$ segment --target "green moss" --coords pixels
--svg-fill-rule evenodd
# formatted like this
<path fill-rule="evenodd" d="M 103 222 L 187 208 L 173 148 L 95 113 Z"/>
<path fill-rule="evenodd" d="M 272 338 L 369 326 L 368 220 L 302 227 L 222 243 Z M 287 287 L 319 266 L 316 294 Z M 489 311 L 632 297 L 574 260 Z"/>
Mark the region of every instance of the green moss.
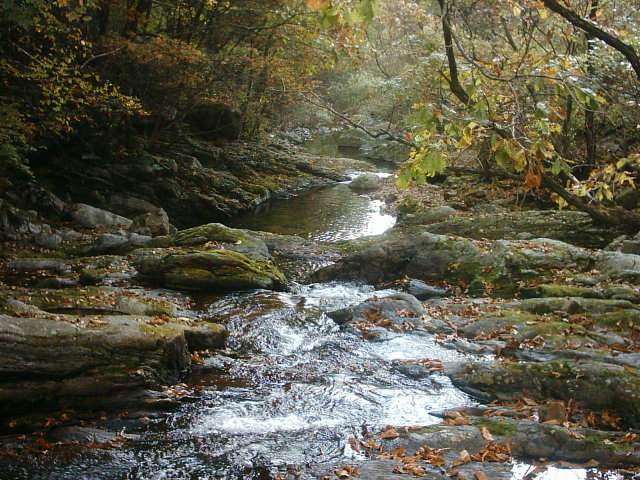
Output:
<path fill-rule="evenodd" d="M 604 294 L 600 289 L 587 287 L 555 284 L 546 284 L 544 285 L 540 285 L 534 288 L 524 289 L 522 291 L 522 297 L 527 298 L 552 297 L 571 297 L 594 298 L 604 298 Z"/>
<path fill-rule="evenodd" d="M 240 242 L 247 245 L 257 244 L 258 241 L 241 230 L 230 228 L 218 223 L 211 223 L 179 231 L 172 238 L 174 244 L 178 246 L 197 245 L 209 242 L 232 243 L 234 244 Z"/>
<path fill-rule="evenodd" d="M 517 426 L 510 422 L 506 420 L 501 421 L 486 419 L 481 419 L 473 422 L 473 424 L 479 428 L 485 427 L 491 434 L 503 437 L 509 438 L 517 433 Z"/>

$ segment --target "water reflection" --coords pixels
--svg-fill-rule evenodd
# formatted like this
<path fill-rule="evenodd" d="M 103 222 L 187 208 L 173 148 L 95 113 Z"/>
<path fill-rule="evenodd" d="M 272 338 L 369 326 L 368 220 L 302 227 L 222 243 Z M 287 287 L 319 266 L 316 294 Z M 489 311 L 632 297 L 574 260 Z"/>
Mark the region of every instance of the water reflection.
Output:
<path fill-rule="evenodd" d="M 383 202 L 355 192 L 346 184 L 339 184 L 333 186 L 314 190 L 289 199 L 277 199 L 267 202 L 256 209 L 239 217 L 231 222 L 231 226 L 271 232 L 280 234 L 297 235 L 314 240 L 331 241 L 347 240 L 364 236 L 381 234 L 395 224 L 395 217 L 383 212 Z"/>

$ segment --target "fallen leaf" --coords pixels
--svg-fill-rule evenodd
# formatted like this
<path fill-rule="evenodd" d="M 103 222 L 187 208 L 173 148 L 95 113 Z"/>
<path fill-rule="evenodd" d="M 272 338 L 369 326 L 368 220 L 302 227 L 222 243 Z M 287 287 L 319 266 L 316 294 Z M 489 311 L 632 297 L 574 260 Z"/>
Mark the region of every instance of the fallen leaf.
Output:
<path fill-rule="evenodd" d="M 481 434 L 483 438 L 487 441 L 494 441 L 494 438 L 487 428 L 483 426 L 481 429 Z"/>
<path fill-rule="evenodd" d="M 395 439 L 399 437 L 399 434 L 395 428 L 391 427 L 387 427 L 382 433 L 379 437 L 384 440 L 388 440 Z"/>

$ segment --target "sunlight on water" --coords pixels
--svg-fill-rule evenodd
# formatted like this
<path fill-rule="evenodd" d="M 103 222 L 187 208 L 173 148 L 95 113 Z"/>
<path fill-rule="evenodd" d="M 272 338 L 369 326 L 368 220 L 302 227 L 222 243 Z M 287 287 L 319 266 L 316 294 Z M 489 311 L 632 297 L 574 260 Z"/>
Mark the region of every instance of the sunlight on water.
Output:
<path fill-rule="evenodd" d="M 290 199 L 277 199 L 266 202 L 255 210 L 239 217 L 231 222 L 230 226 L 271 232 L 281 234 L 298 235 L 309 239 L 333 242 L 352 239 L 365 236 L 381 234 L 396 224 L 396 217 L 383 212 L 384 202 L 375 200 L 366 195 L 354 192 L 346 183 L 344 183 L 303 193 Z"/>

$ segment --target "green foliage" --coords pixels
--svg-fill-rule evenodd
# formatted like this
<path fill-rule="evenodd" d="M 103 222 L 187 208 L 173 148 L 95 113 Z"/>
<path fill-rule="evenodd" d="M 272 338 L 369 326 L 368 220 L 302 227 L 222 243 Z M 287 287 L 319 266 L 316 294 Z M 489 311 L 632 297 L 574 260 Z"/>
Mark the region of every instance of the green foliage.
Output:
<path fill-rule="evenodd" d="M 44 147 L 50 139 L 69 137 L 81 125 L 109 122 L 114 116 L 129 115 L 140 111 L 136 100 L 121 93 L 119 89 L 85 68 L 92 54 L 92 45 L 84 38 L 83 29 L 89 19 L 92 2 L 69 2 L 61 0 L 50 2 L 32 0 L 25 2 L 4 2 L 0 7 L 1 24 L 0 43 L 0 80 L 6 95 L 0 98 L 0 112 L 3 122 L 0 132 L 2 143 L 2 162 L 5 167 L 26 171 L 25 156 L 31 150 Z"/>

